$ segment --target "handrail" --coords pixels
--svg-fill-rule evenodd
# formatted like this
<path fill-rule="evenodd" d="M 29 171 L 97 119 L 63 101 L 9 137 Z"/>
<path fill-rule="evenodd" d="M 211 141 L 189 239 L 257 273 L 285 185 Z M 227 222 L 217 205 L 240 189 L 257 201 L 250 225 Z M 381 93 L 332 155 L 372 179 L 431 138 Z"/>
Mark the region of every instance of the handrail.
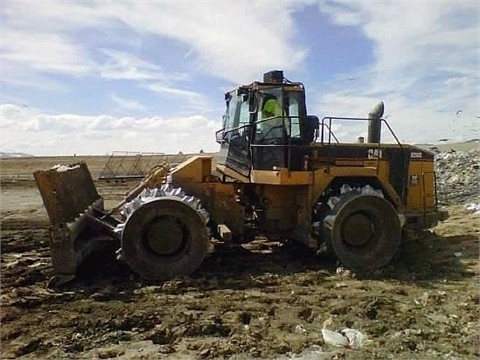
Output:
<path fill-rule="evenodd" d="M 332 120 L 365 121 L 373 120 L 368 118 L 345 117 L 337 117 L 327 116 L 322 118 L 321 124 L 322 128 L 321 141 L 322 145 L 324 142 L 324 127 L 328 128 L 329 134 L 329 139 L 328 143 L 330 146 L 331 142 L 331 138 L 333 136 L 336 140 L 336 138 L 331 129 L 331 126 Z M 403 148 L 402 144 L 401 143 L 393 131 L 386 119 L 381 118 L 377 120 L 379 120 L 386 125 L 391 134 L 394 138 L 399 146 Z M 329 124 L 330 125 L 326 125 L 325 122 L 328 118 Z"/>
<path fill-rule="evenodd" d="M 237 132 L 238 136 L 244 136 L 248 137 L 251 148 L 256 147 L 270 147 L 287 148 L 288 153 L 286 158 L 289 169 L 292 161 L 291 147 L 306 146 L 308 145 L 302 145 L 292 144 L 292 137 L 287 135 L 292 134 L 292 120 L 301 118 L 298 116 L 288 116 L 280 115 L 274 116 L 257 121 L 256 125 L 268 122 L 277 119 L 282 121 L 277 126 L 271 128 L 279 128 L 282 132 L 282 136 L 277 139 L 282 140 L 282 144 L 264 144 L 265 140 L 271 140 L 266 138 L 269 132 L 258 138 L 253 133 L 254 125 L 249 123 L 226 130 L 225 127 L 216 132 L 216 138 L 217 142 L 222 143 L 237 136 L 228 136 Z M 328 116 L 322 118 L 321 125 L 320 143 L 324 145 L 332 145 L 332 139 L 337 143 L 341 143 L 332 130 L 332 120 L 359 121 L 369 121 L 369 118 L 341 117 L 334 117 Z M 380 121 L 385 124 L 387 128 L 401 149 L 405 149 L 386 120 L 381 117 Z M 380 142 L 375 145 L 380 153 L 381 144 Z M 377 170 L 378 170 L 380 158 L 377 156 Z M 328 142 L 326 142 L 326 130 L 328 133 Z M 328 153 L 328 159 L 332 155 Z"/>

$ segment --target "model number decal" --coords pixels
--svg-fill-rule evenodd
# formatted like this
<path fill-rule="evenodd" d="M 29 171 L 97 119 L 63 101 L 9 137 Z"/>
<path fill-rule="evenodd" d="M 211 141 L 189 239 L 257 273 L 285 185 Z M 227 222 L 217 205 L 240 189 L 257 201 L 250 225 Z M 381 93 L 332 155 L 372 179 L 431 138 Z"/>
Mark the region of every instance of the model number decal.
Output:
<path fill-rule="evenodd" d="M 418 185 L 419 183 L 419 175 L 410 175 L 410 184 L 413 185 Z"/>
<path fill-rule="evenodd" d="M 410 157 L 413 159 L 421 159 L 422 157 L 422 152 L 411 152 Z"/>

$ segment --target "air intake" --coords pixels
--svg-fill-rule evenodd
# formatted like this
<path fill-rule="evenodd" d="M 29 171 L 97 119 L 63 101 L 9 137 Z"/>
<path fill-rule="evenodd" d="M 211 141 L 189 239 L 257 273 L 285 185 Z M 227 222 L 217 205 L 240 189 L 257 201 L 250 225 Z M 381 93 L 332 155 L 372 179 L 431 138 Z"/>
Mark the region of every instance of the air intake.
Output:
<path fill-rule="evenodd" d="M 283 72 L 282 70 L 272 70 L 274 71 L 270 71 L 264 74 L 263 78 L 263 82 L 266 83 L 278 84 L 282 84 L 284 79 Z"/>

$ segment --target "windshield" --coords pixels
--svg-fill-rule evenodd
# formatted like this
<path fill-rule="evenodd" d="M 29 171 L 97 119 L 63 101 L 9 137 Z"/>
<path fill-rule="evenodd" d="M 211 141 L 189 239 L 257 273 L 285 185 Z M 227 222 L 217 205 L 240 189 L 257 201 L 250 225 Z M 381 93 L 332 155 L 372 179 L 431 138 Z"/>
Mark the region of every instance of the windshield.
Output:
<path fill-rule="evenodd" d="M 258 114 L 257 134 L 262 134 L 259 140 L 278 139 L 282 139 L 286 135 L 292 138 L 301 138 L 301 131 L 300 122 L 304 117 L 305 112 L 303 98 L 303 93 L 299 91 L 286 91 L 282 88 L 263 90 L 261 104 Z"/>

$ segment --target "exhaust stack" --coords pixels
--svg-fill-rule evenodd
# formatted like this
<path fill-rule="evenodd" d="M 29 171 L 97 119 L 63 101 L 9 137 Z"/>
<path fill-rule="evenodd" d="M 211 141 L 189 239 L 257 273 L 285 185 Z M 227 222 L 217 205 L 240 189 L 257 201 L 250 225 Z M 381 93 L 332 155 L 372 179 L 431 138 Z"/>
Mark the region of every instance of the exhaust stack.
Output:
<path fill-rule="evenodd" d="M 369 122 L 368 127 L 368 132 L 367 143 L 380 143 L 381 133 L 381 119 L 384 113 L 384 104 L 381 100 L 370 112 L 368 115 Z"/>

